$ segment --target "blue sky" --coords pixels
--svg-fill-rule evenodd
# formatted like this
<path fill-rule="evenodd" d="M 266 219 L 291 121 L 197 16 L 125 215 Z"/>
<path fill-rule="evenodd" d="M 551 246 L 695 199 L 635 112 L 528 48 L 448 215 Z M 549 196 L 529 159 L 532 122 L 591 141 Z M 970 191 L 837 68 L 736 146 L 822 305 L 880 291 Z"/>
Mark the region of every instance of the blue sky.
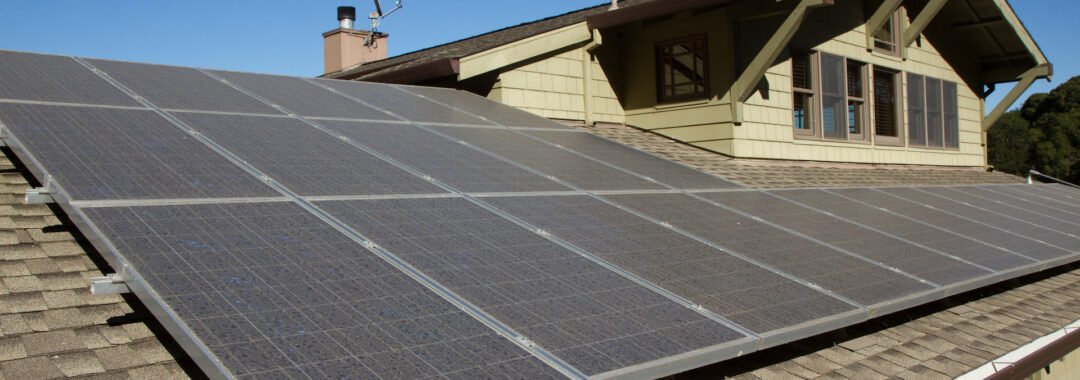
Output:
<path fill-rule="evenodd" d="M 336 27 L 336 6 L 353 5 L 361 17 L 374 9 L 371 1 L 317 0 L 276 0 L 252 1 L 200 0 L 161 1 L 135 0 L 35 0 L 31 1 L 5 1 L 0 8 L 0 49 L 26 51 L 246 71 L 307 76 L 320 75 L 322 67 L 321 33 Z M 490 0 L 404 0 L 405 8 L 384 21 L 381 30 L 391 34 L 389 46 L 391 56 L 513 25 L 602 3 L 598 0 L 497 1 Z M 1080 0 L 1011 0 L 1012 5 L 1055 65 L 1054 83 L 1038 82 L 1032 91 L 1044 92 L 1080 73 L 1080 53 L 1076 47 L 1075 16 L 1080 14 Z M 1004 84 L 990 100 L 995 103 L 1011 87 Z M 382 0 L 385 7 L 390 7 L 394 0 Z M 359 26 L 365 26 L 366 20 L 359 20 Z"/>

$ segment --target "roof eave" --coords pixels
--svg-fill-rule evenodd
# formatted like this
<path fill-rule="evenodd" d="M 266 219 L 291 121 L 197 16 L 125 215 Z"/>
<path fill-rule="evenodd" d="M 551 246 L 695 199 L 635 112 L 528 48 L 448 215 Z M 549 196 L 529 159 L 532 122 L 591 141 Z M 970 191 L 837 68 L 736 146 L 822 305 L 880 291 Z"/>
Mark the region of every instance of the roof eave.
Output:
<path fill-rule="evenodd" d="M 370 82 L 390 83 L 397 84 L 412 84 L 421 83 L 427 81 L 449 77 L 456 77 L 460 72 L 460 61 L 456 58 L 445 58 L 397 70 L 389 70 L 379 71 L 366 75 L 357 75 L 352 78 Z"/>
<path fill-rule="evenodd" d="M 602 29 L 620 25 L 635 21 L 661 16 L 701 7 L 728 3 L 735 0 L 667 0 L 665 1 L 655 1 L 630 7 L 621 8 L 590 16 L 586 18 L 589 29 Z"/>

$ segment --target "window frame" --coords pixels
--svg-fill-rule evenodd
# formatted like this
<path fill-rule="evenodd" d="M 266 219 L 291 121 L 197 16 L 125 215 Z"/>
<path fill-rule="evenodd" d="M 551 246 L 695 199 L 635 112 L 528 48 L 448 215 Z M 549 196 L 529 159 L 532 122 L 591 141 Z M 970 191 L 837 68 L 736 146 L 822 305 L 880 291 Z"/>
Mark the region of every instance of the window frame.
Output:
<path fill-rule="evenodd" d="M 907 139 L 908 148 L 959 151 L 960 126 L 959 113 L 959 83 L 925 75 L 913 73 L 906 73 L 907 81 L 911 81 L 912 75 L 921 78 L 922 86 L 921 106 L 923 122 L 922 129 L 924 142 L 917 144 Z M 928 83 L 932 80 L 939 82 L 938 90 L 939 114 L 941 133 L 941 146 L 931 145 L 930 133 L 932 128 L 938 127 L 930 125 L 930 87 Z M 950 111 L 946 106 L 949 104 L 946 98 L 948 85 L 956 89 L 952 105 L 956 108 L 951 115 L 956 118 L 955 123 L 956 132 L 955 136 L 957 141 L 950 141 L 948 132 L 949 126 L 948 118 Z M 909 97 L 905 103 L 908 109 L 912 109 L 911 104 L 912 99 Z"/>
<path fill-rule="evenodd" d="M 902 7 L 891 14 L 886 26 L 884 26 L 878 33 L 885 30 L 887 25 L 891 37 L 891 41 L 888 41 L 878 38 L 877 34 L 872 36 L 873 46 L 873 51 L 876 52 L 893 56 L 900 56 L 900 43 L 901 45 L 900 36 L 901 30 L 900 25 L 903 20 L 901 13 L 903 8 Z M 878 46 L 881 44 L 890 45 L 891 49 L 886 47 Z"/>
<path fill-rule="evenodd" d="M 707 34 L 695 34 L 687 36 L 656 42 L 654 46 L 654 57 L 656 89 L 656 99 L 658 104 L 688 101 L 706 98 L 710 92 L 709 59 L 709 50 Z M 668 95 L 668 86 L 666 82 L 665 61 L 668 55 L 665 49 L 688 41 L 699 42 L 701 47 L 701 55 L 702 65 L 700 75 L 702 79 L 702 91 L 693 93 L 674 95 Z M 692 79 L 691 84 L 697 85 Z"/>
<path fill-rule="evenodd" d="M 791 82 L 791 98 L 792 126 L 793 136 L 800 139 L 834 142 L 869 143 L 869 135 L 865 130 L 871 126 L 871 113 L 867 111 L 872 96 L 869 85 L 869 71 L 871 67 L 869 63 L 835 54 L 808 49 L 793 49 L 789 50 L 789 60 L 793 60 L 796 55 L 806 55 L 808 59 L 809 78 L 812 89 L 805 89 L 797 87 L 794 82 L 794 65 L 792 61 Z M 843 68 L 842 85 L 844 112 L 842 117 L 845 121 L 845 137 L 841 138 L 825 136 L 823 114 L 824 114 L 822 101 L 823 97 L 822 60 L 823 55 L 827 55 L 841 59 Z M 858 134 L 850 133 L 849 116 L 848 108 L 853 99 L 848 92 L 849 86 L 848 70 L 851 64 L 858 65 L 860 70 L 859 78 L 862 82 L 862 97 L 854 100 L 861 103 L 863 111 L 858 119 L 862 132 Z M 794 114 L 797 94 L 805 94 L 811 97 L 806 119 L 811 126 L 807 129 L 795 129 L 795 119 Z"/>
<path fill-rule="evenodd" d="M 903 71 L 890 68 L 886 66 L 878 65 L 874 65 L 871 69 L 872 74 L 871 79 L 871 84 L 874 89 L 871 99 L 872 103 L 871 109 L 873 124 L 873 141 L 875 145 L 894 146 L 905 146 L 907 133 L 904 129 L 905 125 L 903 115 L 904 109 L 903 78 L 904 78 Z M 894 105 L 893 114 L 896 132 L 896 136 L 891 136 L 879 134 L 877 132 L 878 93 L 876 80 L 879 72 L 886 73 L 893 76 L 893 85 L 891 91 L 895 100 Z"/>

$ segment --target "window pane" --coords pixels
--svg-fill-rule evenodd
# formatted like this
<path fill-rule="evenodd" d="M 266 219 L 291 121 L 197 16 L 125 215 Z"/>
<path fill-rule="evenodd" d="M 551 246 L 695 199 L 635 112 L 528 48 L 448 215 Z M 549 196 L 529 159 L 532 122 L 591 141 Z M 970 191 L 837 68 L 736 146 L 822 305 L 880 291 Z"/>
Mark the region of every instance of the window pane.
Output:
<path fill-rule="evenodd" d="M 810 63 L 810 58 L 809 54 L 796 53 L 792 55 L 792 75 L 793 87 L 804 89 L 813 89 L 812 85 Z"/>
<path fill-rule="evenodd" d="M 685 40 L 658 46 L 657 51 L 658 72 L 661 100 L 672 98 L 685 98 L 704 95 L 707 81 L 705 58 L 705 49 L 704 36 L 692 39 Z"/>
<path fill-rule="evenodd" d="M 826 54 L 821 54 L 822 113 L 823 124 L 822 129 L 825 137 L 836 138 L 847 138 L 847 107 L 845 95 L 846 88 L 845 83 L 846 72 L 843 58 Z"/>
<path fill-rule="evenodd" d="M 927 123 L 927 146 L 936 147 L 942 147 L 944 138 L 943 133 L 943 125 L 941 85 L 941 81 L 937 79 L 926 78 L 926 101 Z"/>
<path fill-rule="evenodd" d="M 957 83 L 945 82 L 943 92 L 945 135 L 945 147 L 958 148 L 959 144 L 958 96 L 957 91 Z"/>
<path fill-rule="evenodd" d="M 847 69 L 847 93 L 849 97 L 862 98 L 864 97 L 863 86 L 863 75 L 862 75 L 864 64 L 855 62 L 848 62 Z"/>
<path fill-rule="evenodd" d="M 876 135 L 894 137 L 899 137 L 896 114 L 897 110 L 897 99 L 896 74 L 891 72 L 874 69 L 874 127 Z"/>
<path fill-rule="evenodd" d="M 794 122 L 793 127 L 797 130 L 811 130 L 811 119 L 810 112 L 812 105 L 812 95 L 805 93 L 796 92 L 794 95 L 794 103 L 793 112 Z"/>
<path fill-rule="evenodd" d="M 909 134 L 909 143 L 913 146 L 926 146 L 925 93 L 924 77 L 912 74 L 908 74 L 908 112 Z"/>
<path fill-rule="evenodd" d="M 887 21 L 883 27 L 875 35 L 875 47 L 883 50 L 895 52 L 896 44 L 895 35 L 893 25 L 894 17 Z"/>
<path fill-rule="evenodd" d="M 862 134 L 863 107 L 863 103 L 859 101 L 848 100 L 848 118 L 849 134 Z"/>

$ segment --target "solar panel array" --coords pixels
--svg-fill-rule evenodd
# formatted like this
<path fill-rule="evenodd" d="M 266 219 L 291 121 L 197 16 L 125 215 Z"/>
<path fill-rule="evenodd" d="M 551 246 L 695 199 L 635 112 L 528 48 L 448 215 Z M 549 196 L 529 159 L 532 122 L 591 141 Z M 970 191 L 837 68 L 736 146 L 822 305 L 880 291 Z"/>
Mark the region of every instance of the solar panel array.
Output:
<path fill-rule="evenodd" d="M 996 186 L 764 191 L 745 189 L 721 178 L 460 91 L 249 74 L 0 51 L 0 117 L 4 140 L 115 268 L 126 268 L 126 282 L 209 376 L 227 378 L 450 378 L 663 376 L 857 323 L 866 319 L 1075 260 L 1080 248 L 1080 191 L 1062 186 Z"/>

